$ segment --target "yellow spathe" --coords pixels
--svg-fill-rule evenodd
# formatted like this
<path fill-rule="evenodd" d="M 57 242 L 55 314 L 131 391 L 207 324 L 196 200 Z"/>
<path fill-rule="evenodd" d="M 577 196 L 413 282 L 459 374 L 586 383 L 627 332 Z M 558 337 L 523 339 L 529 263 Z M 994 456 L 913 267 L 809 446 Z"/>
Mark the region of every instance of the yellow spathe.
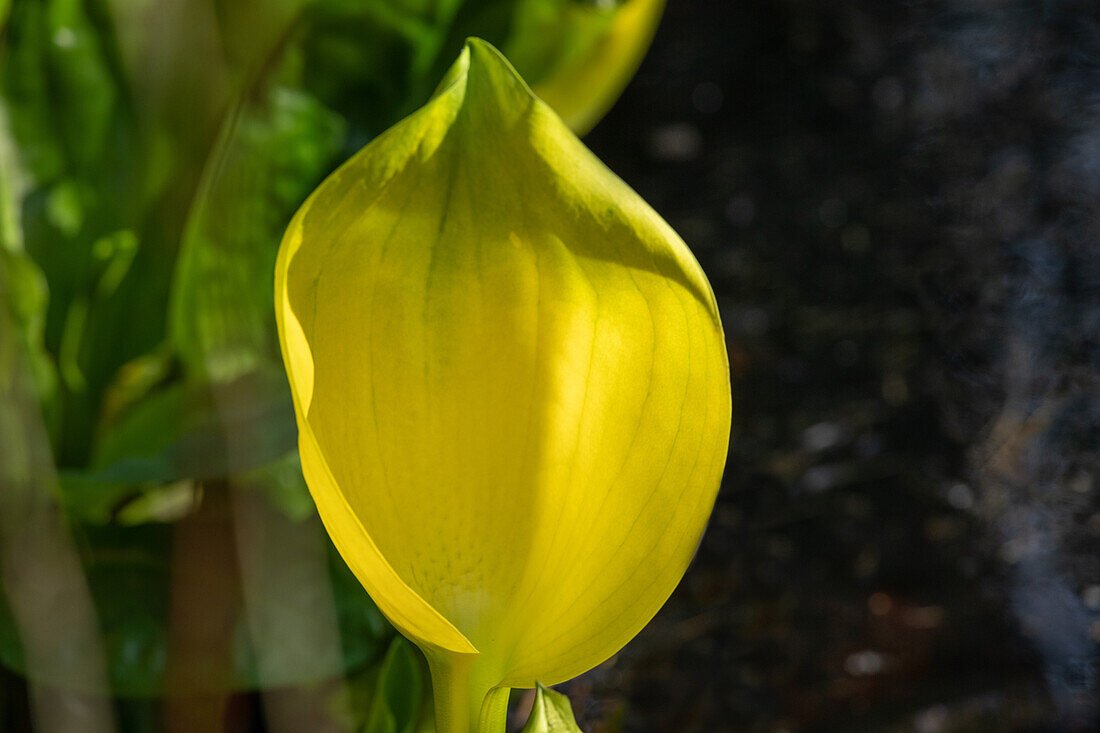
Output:
<path fill-rule="evenodd" d="M 365 147 L 323 183 L 296 214 L 282 244 L 276 269 L 276 316 L 298 417 L 303 470 L 325 525 L 346 561 L 392 623 L 425 651 L 431 663 L 440 733 L 465 733 L 476 728 L 483 701 L 489 721 L 500 719 L 506 695 L 486 693 L 495 688 L 553 684 L 581 674 L 614 654 L 647 623 L 677 585 L 695 549 L 713 505 L 726 455 L 730 423 L 729 371 L 717 308 L 706 278 L 684 243 L 656 213 L 590 153 L 489 44 L 471 39 L 431 102 Z"/>
<path fill-rule="evenodd" d="M 626 0 L 615 12 L 608 27 L 587 51 L 557 69 L 535 87 L 536 94 L 554 109 L 579 136 L 589 132 L 615 103 L 637 70 L 651 44 L 663 12 L 666 0 Z M 599 11 L 577 7 L 571 10 L 576 13 Z"/>

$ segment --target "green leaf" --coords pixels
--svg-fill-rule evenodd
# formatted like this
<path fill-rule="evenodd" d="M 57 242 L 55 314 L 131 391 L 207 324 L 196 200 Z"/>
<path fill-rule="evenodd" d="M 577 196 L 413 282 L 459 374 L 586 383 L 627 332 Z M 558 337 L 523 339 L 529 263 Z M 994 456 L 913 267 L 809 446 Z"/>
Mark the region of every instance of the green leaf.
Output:
<path fill-rule="evenodd" d="M 232 387 L 216 394 L 177 383 L 151 399 L 139 403 L 127 418 L 101 436 L 92 463 L 92 471 L 97 475 L 132 482 L 177 480 L 183 478 L 208 479 L 248 470 L 280 457 L 293 447 L 295 437 L 289 395 L 276 374 L 266 373 L 243 377 L 231 383 Z"/>
<path fill-rule="evenodd" d="M 22 336 L 22 345 L 47 428 L 51 434 L 55 433 L 59 412 L 57 401 L 57 375 L 55 366 L 46 349 L 44 337 L 49 297 L 47 282 L 41 270 L 25 253 L 20 208 L 21 200 L 26 184 L 26 174 L 19 162 L 15 142 L 12 138 L 4 107 L 0 103 L 0 269 L 5 280 L 0 286 L 0 290 L 6 291 L 7 305 L 12 309 L 12 317 Z"/>
<path fill-rule="evenodd" d="M 219 35 L 231 65 L 253 73 L 282 43 L 285 36 L 298 20 L 302 10 L 317 0 L 211 0 L 218 21 Z"/>
<path fill-rule="evenodd" d="M 66 167 L 87 170 L 94 166 L 103 154 L 116 111 L 118 99 L 117 83 L 104 45 L 81 0 L 44 0 L 40 2 L 18 3 L 12 10 L 6 41 L 8 46 L 0 75 L 0 86 L 10 105 L 14 129 L 29 168 L 41 180 L 50 180 Z"/>
<path fill-rule="evenodd" d="M 369 715 L 363 733 L 412 733 L 416 728 L 422 707 L 424 688 L 424 678 L 419 656 L 412 645 L 401 636 L 396 636 L 392 642 L 380 669 Z"/>
<path fill-rule="evenodd" d="M 30 372 L 47 427 L 54 428 L 58 417 L 56 369 L 43 344 L 43 333 L 47 295 L 45 279 L 32 261 L 20 252 L 8 250 L 0 246 L 1 271 L 5 272 L 6 282 L 0 286 L 0 290 L 6 290 L 6 295 L 13 312 L 15 326 L 19 329 Z"/>
<path fill-rule="evenodd" d="M 70 516 L 93 523 L 107 523 L 130 501 L 144 493 L 179 481 L 212 479 L 251 471 L 283 457 L 295 447 L 296 432 L 289 392 L 280 373 L 268 372 L 249 375 L 230 382 L 216 392 L 178 382 L 144 399 L 101 432 L 88 471 L 67 470 L 59 473 L 63 502 Z"/>
<path fill-rule="evenodd" d="M 46 30 L 49 42 L 46 60 L 51 83 L 51 98 L 57 104 L 58 130 L 71 162 L 78 168 L 88 168 L 97 163 L 104 151 L 117 94 L 116 83 L 102 43 L 85 10 L 83 0 L 47 0 Z"/>
<path fill-rule="evenodd" d="M 64 164 L 64 153 L 57 130 L 49 94 L 50 80 L 46 52 L 49 46 L 45 2 L 21 3 L 13 8 L 6 28 L 3 61 L 0 67 L 0 86 L 3 90 L 3 100 L 8 109 L 14 133 L 19 142 L 21 158 L 29 170 L 38 178 L 49 179 L 58 174 Z"/>
<path fill-rule="evenodd" d="M 108 19 L 101 4 L 88 0 L 47 0 L 15 4 L 0 62 L 0 96 L 10 123 L 15 152 L 10 162 L 23 171 L 15 199 L 25 251 L 42 272 L 50 292 L 44 330 L 45 348 L 59 360 L 62 414 L 54 445 L 60 465 L 82 465 L 86 460 L 103 389 L 119 367 L 163 340 L 163 304 L 168 270 L 164 263 L 174 257 L 174 249 L 142 227 L 143 208 L 149 204 L 146 186 L 167 179 L 163 156 L 146 157 L 149 141 L 134 119 L 128 93 L 123 89 Z M 162 230 L 171 226 L 171 216 L 160 211 L 150 228 Z"/>
<path fill-rule="evenodd" d="M 157 522 L 171 522 L 181 519 L 194 511 L 201 502 L 201 487 L 193 481 L 184 480 L 169 484 L 150 488 L 131 501 L 118 508 L 114 518 L 119 525 L 128 526 Z"/>
<path fill-rule="evenodd" d="M 387 642 L 395 633 L 392 627 L 381 613 L 329 541 L 326 540 L 330 574 L 339 627 L 348 669 L 360 666 L 367 661 L 377 659 L 381 654 L 380 644 Z"/>
<path fill-rule="evenodd" d="M 306 31 L 300 40 L 301 84 L 329 107 L 334 109 L 351 122 L 360 137 L 347 149 L 348 154 L 419 105 L 431 90 L 434 80 L 430 71 L 446 36 L 449 19 L 434 11 L 435 3 L 428 0 L 366 0 L 318 0 L 306 14 Z"/>
<path fill-rule="evenodd" d="M 521 733 L 581 733 L 581 730 L 575 721 L 570 700 L 565 696 L 540 684 L 537 689 L 535 702 L 530 716 Z"/>
<path fill-rule="evenodd" d="M 286 222 L 331 165 L 343 139 L 342 120 L 305 93 L 284 88 L 274 88 L 262 105 L 246 109 L 227 129 L 201 187 L 187 227 L 173 285 L 170 315 L 171 337 L 190 379 L 223 384 L 278 362 L 271 292 L 276 251 Z"/>

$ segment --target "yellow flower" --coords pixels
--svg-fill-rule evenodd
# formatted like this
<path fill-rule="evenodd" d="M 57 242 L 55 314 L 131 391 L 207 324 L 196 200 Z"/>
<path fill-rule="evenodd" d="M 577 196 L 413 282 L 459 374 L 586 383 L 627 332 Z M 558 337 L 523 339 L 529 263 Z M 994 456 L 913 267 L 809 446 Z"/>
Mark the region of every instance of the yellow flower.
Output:
<path fill-rule="evenodd" d="M 553 684 L 580 674 L 613 655 L 648 622 L 676 586 L 696 548 L 715 498 L 727 450 L 730 415 L 729 372 L 715 299 L 699 265 L 669 226 L 587 150 L 490 45 L 471 39 L 431 102 L 369 144 L 321 185 L 289 224 L 276 267 L 276 308 L 282 347 L 296 406 L 303 471 L 325 525 L 345 560 L 393 624 L 425 651 L 431 665 L 440 733 L 465 733 L 476 728 L 484 701 L 480 730 L 503 731 L 504 688 Z"/>
<path fill-rule="evenodd" d="M 583 53 L 567 55 L 563 62 L 535 86 L 535 93 L 554 109 L 579 136 L 587 133 L 604 116 L 621 94 L 636 71 L 651 43 L 664 9 L 665 0 L 625 0 L 623 4 L 614 10 L 605 27 L 594 42 L 584 47 Z M 577 25 L 582 27 L 587 19 L 582 17 L 608 12 L 571 2 L 568 8 L 558 12 L 566 17 L 577 16 Z M 530 4 L 531 11 L 535 10 L 537 4 Z"/>

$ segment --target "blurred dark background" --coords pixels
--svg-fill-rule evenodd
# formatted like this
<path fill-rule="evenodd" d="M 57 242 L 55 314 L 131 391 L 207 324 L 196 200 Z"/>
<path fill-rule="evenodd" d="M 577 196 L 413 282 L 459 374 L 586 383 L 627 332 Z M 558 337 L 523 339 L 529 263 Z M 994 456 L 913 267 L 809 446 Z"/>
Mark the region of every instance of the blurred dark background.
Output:
<path fill-rule="evenodd" d="M 1100 12 L 1095 3 L 1049 1 L 875 2 L 871 0 L 672 0 L 649 56 L 624 97 L 586 142 L 666 217 L 692 247 L 717 290 L 735 378 L 734 440 L 720 499 L 693 566 L 666 609 L 619 657 L 571 687 L 597 731 L 621 717 L 626 731 L 915 731 L 1096 731 L 1100 635 L 1100 512 L 1096 484 L 1100 438 Z"/>

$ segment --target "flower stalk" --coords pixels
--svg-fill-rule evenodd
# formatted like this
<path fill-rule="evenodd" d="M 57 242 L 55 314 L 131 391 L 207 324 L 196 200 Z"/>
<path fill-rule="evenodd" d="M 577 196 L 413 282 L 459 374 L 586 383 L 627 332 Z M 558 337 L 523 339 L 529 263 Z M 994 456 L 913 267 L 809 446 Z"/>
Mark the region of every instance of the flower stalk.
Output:
<path fill-rule="evenodd" d="M 428 652 L 427 657 L 431 674 L 435 706 L 436 729 L 441 733 L 504 733 L 507 715 L 508 688 L 495 687 L 496 683 L 488 680 L 475 663 L 476 658 L 468 655 L 459 657 Z"/>

